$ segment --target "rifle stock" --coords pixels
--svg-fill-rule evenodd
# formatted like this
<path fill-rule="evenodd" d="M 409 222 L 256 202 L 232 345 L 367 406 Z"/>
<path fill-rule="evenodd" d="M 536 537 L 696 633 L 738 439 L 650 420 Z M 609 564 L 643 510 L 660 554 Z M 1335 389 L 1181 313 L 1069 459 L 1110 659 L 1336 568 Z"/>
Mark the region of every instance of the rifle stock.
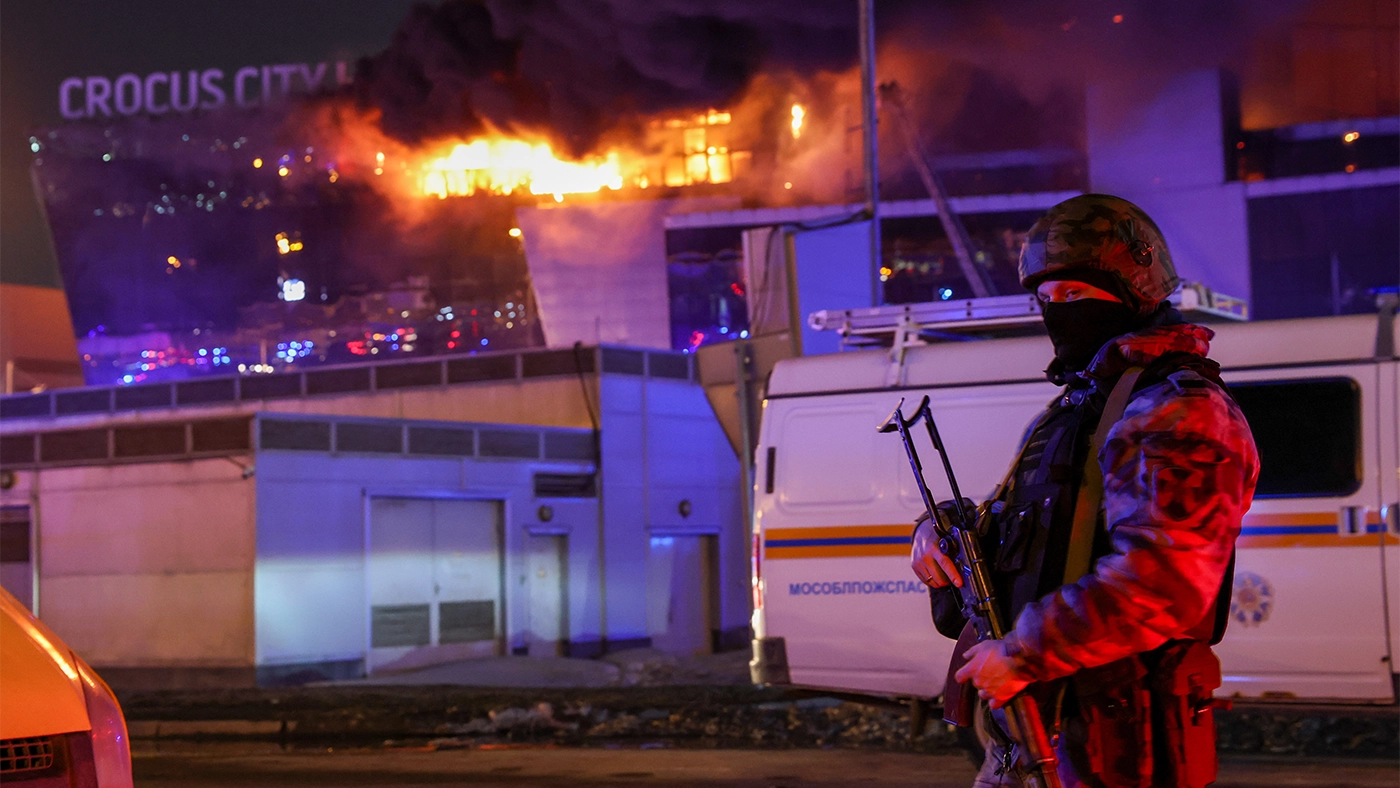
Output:
<path fill-rule="evenodd" d="M 955 562 L 962 576 L 961 596 L 964 613 L 976 630 L 979 640 L 1002 639 L 1008 628 L 997 599 L 978 535 L 990 526 L 991 510 L 984 504 L 975 520 L 968 513 L 929 405 L 929 396 L 924 396 L 912 417 L 906 419 L 902 413 L 903 398 L 879 429 L 880 433 L 898 432 L 902 440 L 922 499 L 932 524 L 939 534 L 939 548 Z M 1006 706 L 1007 733 L 1016 745 L 1019 763 L 1017 770 L 1025 783 L 1036 788 L 1062 788 L 1057 771 L 1058 760 L 1037 704 L 1031 696 L 1023 692 L 1010 700 Z M 921 421 L 925 424 L 932 444 L 940 456 L 958 516 L 958 522 L 946 524 L 940 520 L 909 430 Z"/>

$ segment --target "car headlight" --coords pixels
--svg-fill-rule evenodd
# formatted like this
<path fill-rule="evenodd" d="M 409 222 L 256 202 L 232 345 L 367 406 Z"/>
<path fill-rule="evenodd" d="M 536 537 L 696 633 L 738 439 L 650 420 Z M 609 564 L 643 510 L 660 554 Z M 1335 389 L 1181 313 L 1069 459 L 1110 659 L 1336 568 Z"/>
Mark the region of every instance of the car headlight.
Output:
<path fill-rule="evenodd" d="M 82 660 L 75 657 L 91 726 L 90 737 L 98 788 L 133 788 L 132 768 L 127 729 L 118 701 L 106 683 Z"/>

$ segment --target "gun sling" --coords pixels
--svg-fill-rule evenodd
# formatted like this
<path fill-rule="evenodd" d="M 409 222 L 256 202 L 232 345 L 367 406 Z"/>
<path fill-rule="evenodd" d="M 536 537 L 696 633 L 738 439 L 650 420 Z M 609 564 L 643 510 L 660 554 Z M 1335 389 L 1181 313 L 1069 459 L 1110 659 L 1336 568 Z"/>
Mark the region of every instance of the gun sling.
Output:
<path fill-rule="evenodd" d="M 1072 584 L 1089 572 L 1095 533 L 1104 492 L 1102 469 L 1097 458 L 1112 428 L 1123 416 L 1136 384 L 1144 369 L 1140 367 L 1131 367 L 1123 373 L 1107 398 L 1100 420 L 1091 440 L 1083 474 L 1077 494 L 1065 566 L 1064 585 Z"/>

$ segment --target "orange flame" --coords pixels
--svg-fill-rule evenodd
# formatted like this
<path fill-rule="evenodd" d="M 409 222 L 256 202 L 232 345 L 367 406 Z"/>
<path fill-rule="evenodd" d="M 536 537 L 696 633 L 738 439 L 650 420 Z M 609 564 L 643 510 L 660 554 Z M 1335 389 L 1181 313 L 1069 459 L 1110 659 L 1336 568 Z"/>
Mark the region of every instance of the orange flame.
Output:
<path fill-rule="evenodd" d="M 472 195 L 479 191 L 508 195 L 521 190 L 538 195 L 553 195 L 556 200 L 562 200 L 564 194 L 596 193 L 604 189 L 617 190 L 623 188 L 624 180 L 620 158 L 616 151 L 578 161 L 568 161 L 557 158 L 548 144 L 501 137 L 455 144 L 447 155 L 431 159 L 422 166 L 421 188 L 423 194 L 440 197 Z"/>

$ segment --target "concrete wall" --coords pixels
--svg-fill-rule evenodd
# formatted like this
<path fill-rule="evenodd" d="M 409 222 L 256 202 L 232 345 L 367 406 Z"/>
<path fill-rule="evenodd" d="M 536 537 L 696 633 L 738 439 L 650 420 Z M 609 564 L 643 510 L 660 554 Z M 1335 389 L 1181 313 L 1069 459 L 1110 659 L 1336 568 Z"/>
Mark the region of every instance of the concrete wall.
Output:
<path fill-rule="evenodd" d="M 1238 112 L 1228 77 L 1219 70 L 1209 69 L 1180 74 L 1161 85 L 1128 80 L 1090 88 L 1087 103 L 1087 142 L 1091 190 L 1120 196 L 1141 206 L 1162 229 L 1181 278 L 1201 282 L 1221 292 L 1244 299 L 1250 298 L 1250 259 L 1244 183 L 1226 181 L 1226 153 L 1233 116 Z"/>
<path fill-rule="evenodd" d="M 164 422 L 178 414 L 180 418 L 213 417 L 262 412 L 434 420 L 558 427 L 591 428 L 591 421 L 583 393 L 586 385 L 590 401 L 596 401 L 596 384 L 588 374 L 582 386 L 577 377 L 547 377 L 472 383 L 468 385 L 439 386 L 223 403 L 208 406 L 188 405 L 177 408 L 161 407 L 139 410 L 6 420 L 2 425 L 4 433 L 125 423 Z"/>
<path fill-rule="evenodd" d="M 815 355 L 840 351 L 841 338 L 835 331 L 815 331 L 807 325 L 807 317 L 816 311 L 865 308 L 874 304 L 872 263 L 870 257 L 870 222 L 866 221 L 813 230 L 797 232 L 794 237 L 798 296 L 803 355 Z"/>
<path fill-rule="evenodd" d="M 254 513 L 252 481 L 243 479 L 239 467 L 223 458 L 196 461 L 19 471 L 16 488 L 4 492 L 3 503 L 32 503 L 37 521 L 39 573 L 39 614 L 86 660 L 120 682 L 124 672 L 151 668 L 221 670 L 251 676 L 254 657 L 253 622 Z"/>
<path fill-rule="evenodd" d="M 648 607 L 665 601 L 648 598 L 647 585 L 650 540 L 654 535 L 711 534 L 718 536 L 720 603 L 718 628 L 733 633 L 746 627 L 749 617 L 747 547 L 739 489 L 740 467 L 699 386 L 684 382 L 606 375 L 601 377 L 604 519 L 606 523 L 607 627 L 610 641 L 639 641 L 654 635 L 648 625 Z M 679 503 L 690 502 L 690 515 L 682 516 Z M 653 611 L 651 621 L 664 621 L 666 617 Z M 736 637 L 747 640 L 746 630 Z"/>
<path fill-rule="evenodd" d="M 579 380 L 571 376 L 473 383 L 469 386 L 440 386 L 307 397 L 260 400 L 207 408 L 181 408 L 183 412 L 208 411 L 222 415 L 231 412 L 259 412 L 371 417 L 589 428 L 591 423 Z M 157 420 L 169 417 L 167 411 L 137 411 L 130 418 Z M 590 376 L 585 376 L 590 398 L 596 399 L 595 385 Z"/>
<path fill-rule="evenodd" d="M 532 484 L 535 471 L 586 472 L 589 466 L 569 463 L 356 456 L 287 451 L 260 451 L 256 457 L 258 528 L 256 579 L 256 656 L 265 676 L 284 676 L 298 669 L 333 671 L 326 663 L 355 662 L 364 658 L 368 635 L 365 578 L 366 499 L 370 496 L 419 497 L 467 497 L 503 501 L 506 572 L 504 607 L 508 648 L 524 646 L 525 617 L 522 544 L 528 529 L 540 526 Z M 599 641 L 599 585 L 596 555 L 597 501 L 588 499 L 548 499 L 556 514 L 549 527 L 569 535 L 569 640 L 583 642 Z"/>
<path fill-rule="evenodd" d="M 670 214 L 738 207 L 738 197 L 696 199 L 632 201 L 517 209 L 517 217 L 547 344 L 551 347 L 571 347 L 576 341 L 589 345 L 607 343 L 670 350 L 670 321 L 664 219 Z"/>
<path fill-rule="evenodd" d="M 747 646 L 750 613 L 749 584 L 749 549 L 740 488 L 742 473 L 739 462 L 699 387 L 673 382 L 653 381 L 649 387 L 648 466 L 650 530 L 654 534 L 713 527 L 719 538 L 719 625 L 729 646 Z M 684 499 L 693 505 L 689 517 L 680 515 L 679 504 Z"/>
<path fill-rule="evenodd" d="M 276 412 L 368 416 L 375 417 L 589 428 L 591 423 L 579 380 L 573 376 L 475 383 L 468 387 L 432 387 L 317 397 L 266 400 L 249 409 Z M 590 376 L 585 376 L 591 397 L 597 399 Z"/>
<path fill-rule="evenodd" d="M 699 385 L 683 380 L 643 375 L 631 372 L 547 377 L 470 384 L 122 412 L 6 421 L 5 433 L 253 414 L 407 419 L 446 422 L 508 423 L 591 428 L 598 417 L 603 448 L 601 499 L 533 499 L 532 471 L 554 467 L 586 473 L 587 464 L 361 455 L 303 451 L 260 451 L 252 460 L 255 476 L 243 482 L 238 465 L 226 460 L 207 461 L 244 489 L 248 544 L 244 556 L 247 637 L 238 664 L 259 667 L 264 679 L 281 680 L 303 666 L 358 662 L 363 656 L 366 634 L 364 510 L 366 495 L 471 495 L 505 500 L 506 552 L 516 563 L 528 531 L 568 537 L 568 638 L 576 654 L 643 644 L 649 639 L 647 581 L 652 536 L 711 534 L 717 537 L 719 611 L 710 628 L 729 632 L 729 640 L 744 640 L 748 617 L 748 548 L 740 502 L 740 469 Z M 141 475 L 154 490 L 165 484 L 177 463 L 41 471 L 45 478 L 126 473 Z M 523 584 L 520 565 L 507 566 L 507 647 L 523 647 L 525 606 L 514 596 Z M 555 517 L 546 524 L 536 516 L 541 503 L 553 507 Z M 140 530 L 141 518 L 123 516 L 122 529 Z M 103 506 L 86 499 L 81 506 L 96 517 Z M 256 512 L 256 562 L 253 557 L 253 508 Z M 219 503 L 222 518 L 238 507 Z M 688 501 L 690 515 L 680 515 L 680 501 Z M 179 560 L 160 571 L 181 572 Z"/>

